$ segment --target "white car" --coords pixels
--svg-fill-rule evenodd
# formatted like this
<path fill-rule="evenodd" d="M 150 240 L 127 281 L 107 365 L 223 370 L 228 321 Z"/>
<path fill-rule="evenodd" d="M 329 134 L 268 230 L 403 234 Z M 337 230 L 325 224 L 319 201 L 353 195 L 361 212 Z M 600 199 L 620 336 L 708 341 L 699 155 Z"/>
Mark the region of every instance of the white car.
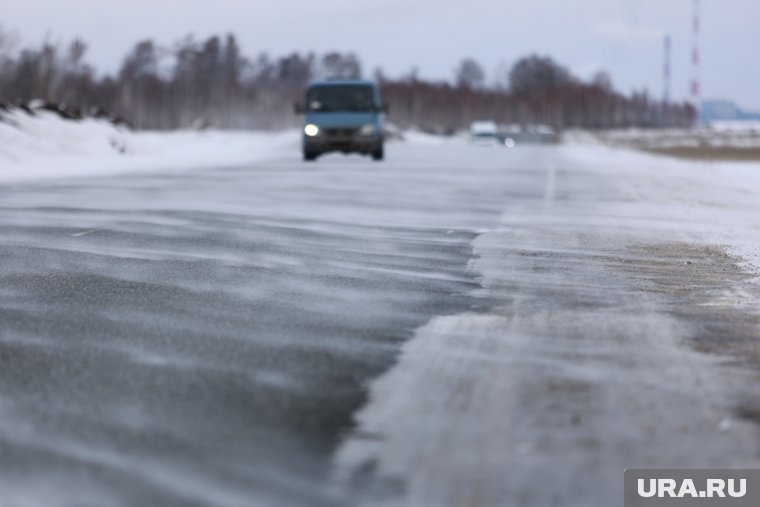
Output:
<path fill-rule="evenodd" d="M 491 121 L 476 121 L 471 124 L 470 131 L 470 139 L 473 144 L 480 145 L 492 146 L 499 143 L 499 130 L 497 124 Z"/>

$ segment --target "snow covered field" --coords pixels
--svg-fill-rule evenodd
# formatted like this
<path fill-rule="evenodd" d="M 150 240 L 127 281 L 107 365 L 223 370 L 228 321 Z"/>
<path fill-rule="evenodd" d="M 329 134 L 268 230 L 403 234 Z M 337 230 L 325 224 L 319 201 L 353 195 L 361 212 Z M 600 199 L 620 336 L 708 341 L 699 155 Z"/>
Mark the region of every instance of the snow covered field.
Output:
<path fill-rule="evenodd" d="M 760 148 L 760 122 L 717 122 L 711 125 L 693 129 L 632 129 L 607 131 L 597 134 L 600 138 L 609 144 L 649 149 L 688 148 L 701 147 L 724 148 Z"/>
<path fill-rule="evenodd" d="M 742 256 L 756 267 L 760 267 L 760 200 L 760 162 L 705 162 L 682 160 L 648 154 L 623 148 L 614 148 L 591 144 L 578 144 L 567 146 L 568 154 L 585 167 L 613 177 L 619 189 L 626 197 L 609 209 L 613 213 L 604 223 L 622 223 L 621 218 L 634 221 L 631 227 L 660 230 L 676 229 L 693 236 L 692 240 L 728 247 L 732 252 Z"/>

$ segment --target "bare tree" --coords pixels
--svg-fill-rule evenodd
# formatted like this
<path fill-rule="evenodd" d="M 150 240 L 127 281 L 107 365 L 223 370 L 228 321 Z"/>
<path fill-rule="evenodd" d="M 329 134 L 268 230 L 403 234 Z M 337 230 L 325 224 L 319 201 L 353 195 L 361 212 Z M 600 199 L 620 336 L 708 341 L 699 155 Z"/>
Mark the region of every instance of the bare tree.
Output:
<path fill-rule="evenodd" d="M 598 71 L 593 77 L 591 82 L 593 86 L 597 87 L 608 92 L 613 90 L 613 84 L 612 79 L 610 75 L 607 71 Z"/>
<path fill-rule="evenodd" d="M 343 54 L 336 52 L 331 52 L 326 54 L 320 59 L 315 72 L 315 76 L 320 78 L 355 79 L 360 78 L 362 73 L 360 60 L 353 53 Z"/>
<path fill-rule="evenodd" d="M 455 83 L 459 88 L 476 89 L 481 89 L 485 84 L 486 76 L 483 68 L 474 58 L 464 58 L 455 70 Z"/>
<path fill-rule="evenodd" d="M 554 61 L 550 58 L 533 55 L 519 60 L 512 68 L 509 75 L 510 90 L 514 93 L 524 93 L 529 92 L 552 91 L 572 83 L 574 79 L 568 70 Z"/>
<path fill-rule="evenodd" d="M 186 37 L 167 50 L 148 40 L 141 41 L 127 54 L 116 76 L 97 77 L 86 61 L 87 46 L 81 39 L 59 46 L 48 43 L 14 52 L 5 34 L 0 30 L 0 102 L 24 102 L 37 98 L 59 103 L 54 109 L 76 118 L 75 109 L 103 114 L 104 109 L 140 128 L 170 129 L 199 125 L 212 125 L 222 128 L 282 128 L 298 121 L 290 112 L 291 104 L 301 96 L 307 83 L 316 77 L 356 78 L 361 75 L 361 63 L 354 53 L 331 52 L 323 55 L 293 53 L 277 58 L 262 53 L 252 61 L 245 59 L 233 34 L 201 40 Z M 489 118 L 502 123 L 550 124 L 559 128 L 574 127 L 599 128 L 641 126 L 690 125 L 696 112 L 685 104 L 664 104 L 654 101 L 643 91 L 627 96 L 615 91 L 610 76 L 601 72 L 590 82 L 583 82 L 550 58 L 532 55 L 518 61 L 508 73 L 510 90 L 503 86 L 487 86 L 483 68 L 472 58 L 463 59 L 455 70 L 455 84 L 422 79 L 416 67 L 396 80 L 386 76 L 378 69 L 375 76 L 392 108 L 392 121 L 400 125 L 413 125 L 437 132 L 450 132 L 463 127 L 475 119 Z M 497 75 L 507 76 L 502 69 Z"/>

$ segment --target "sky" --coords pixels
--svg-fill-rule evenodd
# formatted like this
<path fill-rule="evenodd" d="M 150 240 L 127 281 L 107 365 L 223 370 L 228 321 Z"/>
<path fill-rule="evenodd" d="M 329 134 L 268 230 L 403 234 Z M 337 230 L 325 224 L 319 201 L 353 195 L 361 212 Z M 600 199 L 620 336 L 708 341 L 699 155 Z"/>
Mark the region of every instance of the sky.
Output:
<path fill-rule="evenodd" d="M 625 92 L 645 89 L 657 99 L 663 95 L 663 37 L 668 33 L 673 39 L 671 96 L 676 100 L 687 99 L 691 75 L 692 13 L 694 0 L 214 0 L 5 0 L 13 6 L 4 8 L 0 26 L 14 33 L 19 45 L 39 44 L 44 40 L 65 41 L 78 36 L 90 43 L 88 59 L 100 72 L 113 72 L 136 41 L 148 38 L 167 45 L 191 33 L 197 38 L 231 32 L 236 34 L 245 53 L 252 57 L 263 51 L 278 57 L 293 52 L 353 51 L 361 57 L 368 77 L 377 66 L 391 76 L 406 74 L 416 67 L 421 78 L 452 79 L 456 64 L 464 57 L 475 57 L 484 67 L 491 82 L 504 76 L 519 57 L 533 53 L 548 55 L 570 68 L 577 76 L 587 79 L 601 69 L 609 72 L 616 87 Z M 702 0 L 701 70 L 702 97 L 733 100 L 746 109 L 760 111 L 760 0 Z"/>

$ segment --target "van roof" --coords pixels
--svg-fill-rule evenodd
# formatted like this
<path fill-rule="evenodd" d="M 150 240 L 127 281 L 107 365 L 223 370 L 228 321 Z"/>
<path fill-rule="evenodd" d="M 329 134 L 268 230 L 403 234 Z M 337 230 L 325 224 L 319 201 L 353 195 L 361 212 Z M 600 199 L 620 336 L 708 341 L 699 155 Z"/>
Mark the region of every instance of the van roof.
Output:
<path fill-rule="evenodd" d="M 323 80 L 315 81 L 309 84 L 309 88 L 312 88 L 326 86 L 355 86 L 359 85 L 375 87 L 376 85 L 373 81 L 369 80 L 357 79 L 337 79 L 331 80 Z"/>

